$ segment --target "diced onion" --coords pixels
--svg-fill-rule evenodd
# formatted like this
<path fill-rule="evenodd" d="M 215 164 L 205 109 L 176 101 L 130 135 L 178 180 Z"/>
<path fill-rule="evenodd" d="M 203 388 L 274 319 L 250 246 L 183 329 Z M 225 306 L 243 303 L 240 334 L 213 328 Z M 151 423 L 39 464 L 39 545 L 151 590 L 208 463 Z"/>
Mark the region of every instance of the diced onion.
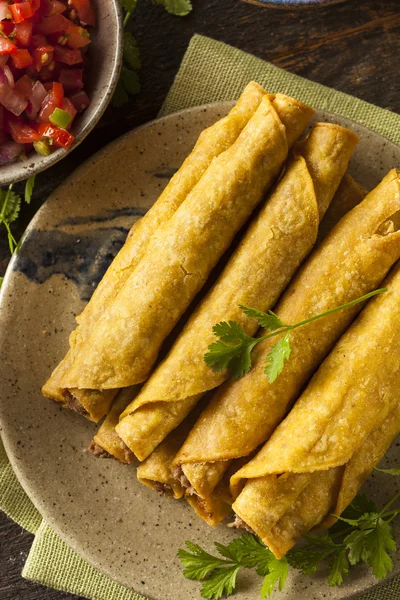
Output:
<path fill-rule="evenodd" d="M 9 7 L 8 2 L 4 1 L 1 1 L 0 4 L 0 20 L 11 19 L 11 13 Z"/>
<path fill-rule="evenodd" d="M 24 150 L 24 145 L 18 144 L 13 141 L 8 141 L 0 145 L 0 165 L 8 164 L 17 158 Z"/>

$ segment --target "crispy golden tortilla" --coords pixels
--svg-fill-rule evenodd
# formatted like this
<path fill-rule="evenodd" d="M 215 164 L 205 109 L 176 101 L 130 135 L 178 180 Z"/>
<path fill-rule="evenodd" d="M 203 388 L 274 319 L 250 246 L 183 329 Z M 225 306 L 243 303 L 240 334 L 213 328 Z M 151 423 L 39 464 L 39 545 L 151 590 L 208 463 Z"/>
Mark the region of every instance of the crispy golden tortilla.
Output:
<path fill-rule="evenodd" d="M 81 315 L 77 319 L 79 326 L 70 336 L 70 349 L 66 356 L 57 367 L 43 387 L 42 394 L 65 404 L 65 390 L 61 385 L 61 380 L 68 371 L 78 347 L 86 340 L 92 328 L 114 300 L 124 284 L 141 259 L 151 237 L 161 224 L 165 223 L 174 213 L 200 179 L 214 158 L 231 146 L 256 110 L 266 92 L 257 83 L 251 82 L 246 87 L 238 101 L 229 114 L 201 133 L 195 146 L 178 171 L 172 178 L 158 199 L 142 219 L 136 222 L 130 231 L 126 242 L 110 266 Z M 72 390 L 71 394 L 83 408 L 88 418 L 97 422 L 107 412 L 116 390 L 101 392 L 94 390 Z"/>
<path fill-rule="evenodd" d="M 278 557 L 282 556 L 303 534 L 322 522 L 322 526 L 328 527 L 335 522 L 334 514 L 341 514 L 354 498 L 365 479 L 380 460 L 400 429 L 400 263 L 384 284 L 390 291 L 371 300 L 355 322 L 342 337 L 315 375 L 292 410 L 255 458 L 233 475 L 231 481 L 236 488 L 238 480 L 246 484 L 233 506 L 237 515 L 256 532 Z"/>
<path fill-rule="evenodd" d="M 211 291 L 194 312 L 166 358 L 155 371 L 136 398 L 123 413 L 116 431 L 140 460 L 146 458 L 167 434 L 178 425 L 206 392 L 219 386 L 228 376 L 228 371 L 216 372 L 206 365 L 204 356 L 209 344 L 214 341 L 213 325 L 223 320 L 239 322 L 248 335 L 254 335 L 258 327 L 256 320 L 248 318 L 240 308 L 242 304 L 266 311 L 274 305 L 300 265 L 311 250 L 317 238 L 319 222 L 329 205 L 340 183 L 358 139 L 351 131 L 340 126 L 322 123 L 315 125 L 309 137 L 299 145 L 283 176 L 266 203 L 251 225 Z"/>
<path fill-rule="evenodd" d="M 176 459 L 176 464 L 180 464 L 191 485 L 196 489 L 197 481 L 190 475 L 195 463 L 202 463 L 202 478 L 208 461 L 215 472 L 217 462 L 224 462 L 226 470 L 231 459 L 246 456 L 267 440 L 291 408 L 303 387 L 360 310 L 359 304 L 291 332 L 291 355 L 282 373 L 273 384 L 269 383 L 264 373 L 265 360 L 275 339 L 262 343 L 254 350 L 253 370 L 239 381 L 230 381 L 220 387 L 194 427 Z M 342 219 L 323 243 L 313 254 L 286 291 L 276 311 L 285 323 L 295 323 L 326 310 L 350 301 L 378 287 L 400 255 L 400 224 L 397 216 L 400 210 L 400 173 L 393 169 L 374 190 L 355 208 Z"/>

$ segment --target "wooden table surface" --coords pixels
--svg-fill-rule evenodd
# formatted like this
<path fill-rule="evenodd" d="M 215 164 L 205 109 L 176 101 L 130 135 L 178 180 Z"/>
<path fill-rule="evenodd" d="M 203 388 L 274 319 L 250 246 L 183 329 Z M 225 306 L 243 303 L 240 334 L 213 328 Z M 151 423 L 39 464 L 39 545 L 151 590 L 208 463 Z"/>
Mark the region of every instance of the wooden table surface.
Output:
<path fill-rule="evenodd" d="M 343 4 L 321 9 L 283 10 L 261 8 L 235 0 L 193 0 L 194 10 L 188 17 L 178 18 L 167 14 L 162 7 L 152 6 L 149 0 L 140 0 L 132 27 L 140 46 L 142 61 L 141 82 L 143 91 L 125 107 L 117 111 L 109 109 L 95 132 L 70 156 L 38 178 L 34 199 L 29 207 L 24 206 L 14 232 L 17 240 L 34 213 L 49 194 L 69 173 L 93 152 L 122 133 L 155 117 L 171 85 L 191 36 L 195 33 L 200 33 L 231 44 L 290 71 L 400 113 L 400 71 L 398 62 L 400 53 L 400 13 L 399 0 L 348 0 Z M 75 598 L 71 595 L 51 590 L 21 579 L 20 572 L 32 542 L 32 536 L 0 514 L 0 600 L 63 600 Z M 8 261 L 8 250 L 3 228 L 0 232 L 0 276 L 5 269 Z"/>

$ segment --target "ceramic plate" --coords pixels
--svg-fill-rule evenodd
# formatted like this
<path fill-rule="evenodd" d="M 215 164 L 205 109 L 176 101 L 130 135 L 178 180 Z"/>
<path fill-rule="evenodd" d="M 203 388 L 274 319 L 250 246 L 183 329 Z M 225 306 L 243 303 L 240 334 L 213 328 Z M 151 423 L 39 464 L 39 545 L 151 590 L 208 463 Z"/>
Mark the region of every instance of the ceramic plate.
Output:
<path fill-rule="evenodd" d="M 86 162 L 49 198 L 30 224 L 17 257 L 12 261 L 3 285 L 0 320 L 0 360 L 2 375 L 0 381 L 2 433 L 6 449 L 20 482 L 49 525 L 76 551 L 110 577 L 155 600 L 184 600 L 200 597 L 200 584 L 183 579 L 176 553 L 187 538 L 211 549 L 213 541 L 227 542 L 238 534 L 224 526 L 213 529 L 202 523 L 185 503 L 163 498 L 136 481 L 135 469 L 112 460 L 97 460 L 86 451 L 96 426 L 77 415 L 41 397 L 40 387 L 66 351 L 68 335 L 73 328 L 75 315 L 80 312 L 110 262 L 123 243 L 129 228 L 151 205 L 192 147 L 200 131 L 226 113 L 231 105 L 227 103 L 191 109 L 151 123 L 119 139 Z M 362 137 L 350 166 L 350 172 L 362 185 L 371 188 L 393 167 L 400 164 L 400 149 L 372 132 L 346 119 L 320 112 L 316 119 L 336 122 L 351 128 Z M 305 577 L 293 572 L 280 598 L 293 600 L 334 599 L 347 597 L 376 583 L 368 571 L 358 567 L 347 584 L 340 588 L 329 588 L 322 579 Z M 375 473 L 367 485 L 372 495 L 382 503 L 393 493 L 393 479 Z M 237 600 L 256 600 L 259 596 L 260 578 L 249 572 L 241 576 Z M 395 559 L 395 572 L 400 572 L 400 552 Z M 399 463 L 399 457 L 393 447 L 390 459 Z"/>

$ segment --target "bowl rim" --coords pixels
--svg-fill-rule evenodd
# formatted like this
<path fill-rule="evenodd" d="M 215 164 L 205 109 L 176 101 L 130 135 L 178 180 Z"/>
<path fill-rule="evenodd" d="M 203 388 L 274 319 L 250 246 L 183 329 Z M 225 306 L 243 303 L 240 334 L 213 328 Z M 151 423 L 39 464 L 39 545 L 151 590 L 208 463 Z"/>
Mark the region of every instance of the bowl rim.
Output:
<path fill-rule="evenodd" d="M 110 8 L 116 22 L 115 50 L 111 66 L 111 73 L 107 83 L 102 89 L 102 96 L 98 103 L 97 108 L 76 136 L 72 146 L 68 149 L 61 148 L 52 153 L 47 157 L 42 157 L 44 160 L 37 164 L 30 162 L 29 156 L 19 163 L 13 162 L 0 166 L 0 187 L 23 181 L 32 176 L 45 171 L 76 149 L 93 129 L 103 115 L 108 106 L 116 87 L 122 65 L 123 51 L 123 27 L 122 10 L 119 0 L 108 0 L 110 4 Z M 14 174 L 7 175 L 7 171 L 8 167 L 13 167 Z"/>

